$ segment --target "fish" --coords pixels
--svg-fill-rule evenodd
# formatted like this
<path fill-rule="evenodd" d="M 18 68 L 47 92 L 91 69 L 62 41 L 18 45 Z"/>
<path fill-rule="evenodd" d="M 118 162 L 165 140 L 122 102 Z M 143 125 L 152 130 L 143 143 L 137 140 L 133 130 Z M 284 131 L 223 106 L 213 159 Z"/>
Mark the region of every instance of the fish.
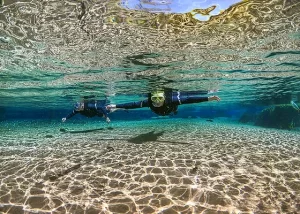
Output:
<path fill-rule="evenodd" d="M 300 109 L 298 105 L 293 101 L 291 101 L 291 104 L 293 108 L 300 112 Z"/>

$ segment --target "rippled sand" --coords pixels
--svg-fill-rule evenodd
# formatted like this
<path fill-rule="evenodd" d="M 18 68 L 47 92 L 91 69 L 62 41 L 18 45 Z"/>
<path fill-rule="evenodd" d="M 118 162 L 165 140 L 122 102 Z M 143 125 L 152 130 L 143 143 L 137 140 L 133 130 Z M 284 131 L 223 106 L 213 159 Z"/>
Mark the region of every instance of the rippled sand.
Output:
<path fill-rule="evenodd" d="M 153 121 L 123 122 L 114 122 L 109 129 L 104 123 L 89 122 L 58 124 L 49 124 L 40 122 L 28 123 L 2 123 L 0 142 L 0 212 L 11 213 L 155 213 L 300 213 L 300 133 L 222 123 L 217 121 L 212 122 L 198 119 L 175 120 L 167 119 L 158 119 Z"/>

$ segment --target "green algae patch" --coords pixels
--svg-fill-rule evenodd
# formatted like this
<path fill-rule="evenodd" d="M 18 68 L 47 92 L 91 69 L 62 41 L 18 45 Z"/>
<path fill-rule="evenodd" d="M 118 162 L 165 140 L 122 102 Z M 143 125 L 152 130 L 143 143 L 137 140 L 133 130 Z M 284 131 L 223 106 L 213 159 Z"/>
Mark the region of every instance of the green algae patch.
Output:
<path fill-rule="evenodd" d="M 267 108 L 263 110 L 259 113 L 257 118 L 255 122 L 255 125 L 271 128 L 286 129 L 290 130 L 296 127 L 300 126 L 300 113 L 291 106 L 293 105 L 287 104 L 283 104 L 281 105 L 277 105 L 270 107 Z"/>

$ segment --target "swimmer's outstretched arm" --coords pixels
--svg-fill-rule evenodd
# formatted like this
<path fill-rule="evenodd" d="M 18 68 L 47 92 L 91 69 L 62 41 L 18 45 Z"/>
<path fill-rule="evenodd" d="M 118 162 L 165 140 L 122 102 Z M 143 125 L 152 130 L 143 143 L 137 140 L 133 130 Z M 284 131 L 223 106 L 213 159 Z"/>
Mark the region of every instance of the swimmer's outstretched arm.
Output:
<path fill-rule="evenodd" d="M 62 117 L 62 122 L 64 122 L 68 119 L 72 117 L 79 112 L 74 110 L 73 109 L 72 113 L 71 113 L 65 117 L 63 119 Z"/>
<path fill-rule="evenodd" d="M 220 101 L 220 99 L 219 97 L 214 95 L 212 96 L 206 96 L 200 93 L 192 91 L 183 92 L 179 92 L 179 91 L 177 92 L 173 92 L 172 95 L 172 103 L 177 105 L 186 104 L 198 103 L 202 102 L 211 101 Z"/>
<path fill-rule="evenodd" d="M 138 108 L 149 107 L 149 105 L 148 100 L 142 100 L 144 101 L 133 102 L 121 104 L 111 104 L 106 106 L 106 109 L 110 111 L 111 112 L 112 112 L 119 109 L 134 109 Z"/>
<path fill-rule="evenodd" d="M 108 116 L 107 109 L 104 107 L 100 107 L 102 108 L 97 109 L 97 114 L 100 118 L 101 117 L 105 118 L 107 123 L 110 123 L 111 121 L 109 117 Z"/>

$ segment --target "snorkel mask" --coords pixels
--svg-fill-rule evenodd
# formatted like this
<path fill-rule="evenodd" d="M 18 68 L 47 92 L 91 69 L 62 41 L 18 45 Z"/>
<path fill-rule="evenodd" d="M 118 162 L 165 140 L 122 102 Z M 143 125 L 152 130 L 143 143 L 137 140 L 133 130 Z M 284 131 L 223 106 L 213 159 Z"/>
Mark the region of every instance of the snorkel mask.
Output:
<path fill-rule="evenodd" d="M 84 110 L 84 103 L 78 102 L 74 105 L 75 112 L 76 111 L 80 111 Z"/>
<path fill-rule="evenodd" d="M 152 104 L 154 107 L 158 107 L 162 106 L 165 100 L 165 96 L 163 91 L 155 91 L 157 92 L 152 92 L 151 94 L 151 98 Z"/>

